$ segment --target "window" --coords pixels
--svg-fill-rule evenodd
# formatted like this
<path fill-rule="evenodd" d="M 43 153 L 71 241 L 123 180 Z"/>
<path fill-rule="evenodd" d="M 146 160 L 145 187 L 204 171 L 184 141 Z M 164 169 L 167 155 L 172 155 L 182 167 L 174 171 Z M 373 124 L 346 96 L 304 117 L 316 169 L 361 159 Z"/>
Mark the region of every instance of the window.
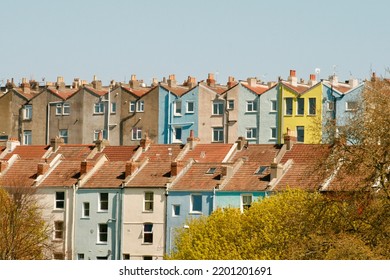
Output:
<path fill-rule="evenodd" d="M 108 226 L 105 222 L 104 224 L 98 224 L 98 242 L 101 243 L 106 243 L 108 240 Z"/>
<path fill-rule="evenodd" d="M 257 102 L 255 101 L 247 101 L 246 104 L 246 112 L 256 112 L 257 110 Z"/>
<path fill-rule="evenodd" d="M 26 145 L 31 145 L 32 143 L 32 131 L 30 130 L 24 130 L 23 133 L 23 144 Z"/>
<path fill-rule="evenodd" d="M 151 256 L 143 256 L 143 260 L 153 260 L 153 257 Z"/>
<path fill-rule="evenodd" d="M 62 114 L 65 115 L 70 115 L 70 104 L 68 103 L 63 103 Z"/>
<path fill-rule="evenodd" d="M 175 217 L 180 216 L 180 205 L 172 205 L 172 216 Z"/>
<path fill-rule="evenodd" d="M 213 101 L 213 110 L 212 114 L 215 115 L 222 115 L 223 113 L 223 101 L 216 100 L 218 101 Z"/>
<path fill-rule="evenodd" d="M 94 106 L 94 114 L 103 114 L 104 112 L 104 103 L 102 102 L 97 102 L 99 103 L 95 103 Z"/>
<path fill-rule="evenodd" d="M 143 243 L 149 243 L 149 244 L 153 243 L 153 224 L 149 223 L 145 223 L 147 224 L 144 224 L 143 235 Z"/>
<path fill-rule="evenodd" d="M 304 98 L 297 98 L 297 115 L 304 115 Z"/>
<path fill-rule="evenodd" d="M 100 193 L 99 196 L 99 211 L 108 211 L 108 193 Z"/>
<path fill-rule="evenodd" d="M 65 192 L 56 192 L 55 195 L 55 209 L 64 209 L 65 203 Z"/>
<path fill-rule="evenodd" d="M 142 129 L 140 128 L 134 127 L 132 130 L 132 140 L 141 140 L 142 136 Z"/>
<path fill-rule="evenodd" d="M 246 210 L 249 209 L 252 203 L 252 195 L 250 194 L 246 194 L 241 196 L 242 200 L 242 210 Z"/>
<path fill-rule="evenodd" d="M 222 127 L 216 127 L 218 128 L 213 128 L 213 142 L 223 142 L 224 140 L 224 132 Z"/>
<path fill-rule="evenodd" d="M 93 141 L 97 141 L 99 139 L 99 135 L 101 131 L 102 133 L 102 135 L 103 139 L 107 139 L 107 130 L 105 129 L 97 129 L 99 130 L 94 130 L 94 132 Z"/>
<path fill-rule="evenodd" d="M 154 207 L 154 193 L 152 192 L 145 192 L 144 195 L 144 211 L 151 212 L 153 211 Z"/>
<path fill-rule="evenodd" d="M 59 131 L 59 137 L 63 139 L 65 144 L 69 143 L 68 142 L 68 130 L 66 129 L 62 129 L 60 130 Z"/>
<path fill-rule="evenodd" d="M 298 126 L 296 127 L 297 135 L 297 142 L 304 142 L 304 135 L 305 133 L 304 126 Z"/>
<path fill-rule="evenodd" d="M 130 101 L 129 108 L 129 112 L 135 112 L 136 104 L 136 102 L 134 101 Z"/>
<path fill-rule="evenodd" d="M 276 139 L 277 137 L 277 129 L 274 127 L 269 128 L 271 129 L 271 139 Z"/>
<path fill-rule="evenodd" d="M 90 206 L 89 202 L 84 202 L 82 206 L 82 217 L 85 218 L 90 216 Z"/>
<path fill-rule="evenodd" d="M 229 110 L 233 110 L 234 108 L 234 100 L 227 100 L 227 109 Z"/>
<path fill-rule="evenodd" d="M 249 139 L 256 139 L 257 133 L 257 129 L 255 128 L 247 128 L 246 131 L 246 138 Z"/>
<path fill-rule="evenodd" d="M 334 109 L 335 103 L 332 101 L 328 101 L 327 104 L 327 111 L 334 111 Z"/>
<path fill-rule="evenodd" d="M 26 105 L 24 106 L 23 115 L 23 119 L 26 120 L 31 120 L 32 118 L 32 105 Z"/>
<path fill-rule="evenodd" d="M 271 112 L 276 112 L 277 110 L 277 101 L 275 100 L 271 100 Z"/>
<path fill-rule="evenodd" d="M 56 104 L 56 115 L 62 115 L 62 104 Z"/>
<path fill-rule="evenodd" d="M 293 107 L 293 98 L 285 98 L 285 115 L 290 116 L 292 115 Z"/>
<path fill-rule="evenodd" d="M 186 113 L 194 113 L 194 102 L 192 101 L 187 101 L 186 106 Z"/>
<path fill-rule="evenodd" d="M 137 109 L 136 107 L 137 112 L 144 112 L 144 101 L 137 101 Z"/>
<path fill-rule="evenodd" d="M 209 168 L 206 172 L 206 174 L 214 174 L 216 170 L 216 168 L 214 167 Z"/>
<path fill-rule="evenodd" d="M 174 127 L 173 134 L 173 142 L 182 142 L 182 128 L 180 127 Z"/>
<path fill-rule="evenodd" d="M 316 98 L 309 98 L 309 115 L 316 115 Z"/>
<path fill-rule="evenodd" d="M 267 166 L 260 166 L 256 171 L 254 174 L 257 175 L 264 175 L 264 173 L 270 168 Z"/>
<path fill-rule="evenodd" d="M 181 105 L 182 107 L 182 103 L 181 100 L 178 100 L 173 103 L 174 111 L 174 115 L 176 115 L 180 116 L 182 112 Z"/>
<path fill-rule="evenodd" d="M 191 204 L 191 212 L 196 213 L 201 213 L 202 211 L 202 196 L 199 194 L 192 194 L 191 197 L 190 206 Z"/>
<path fill-rule="evenodd" d="M 130 260 L 130 254 L 123 254 L 123 255 L 122 259 L 125 260 Z"/>
<path fill-rule="evenodd" d="M 54 253 L 53 255 L 53 259 L 56 260 L 64 260 L 64 254 L 62 253 Z"/>
<path fill-rule="evenodd" d="M 116 108 L 117 110 L 116 106 L 116 102 L 111 102 L 111 108 L 110 113 L 112 114 L 116 114 Z"/>
<path fill-rule="evenodd" d="M 64 222 L 62 221 L 55 221 L 54 224 L 54 239 L 60 240 L 58 239 L 63 239 L 63 226 Z"/>
<path fill-rule="evenodd" d="M 97 255 L 96 260 L 108 260 L 108 256 L 98 256 Z"/>
<path fill-rule="evenodd" d="M 355 101 L 347 101 L 346 104 L 346 111 L 352 111 L 357 110 L 358 106 L 358 103 Z"/>
<path fill-rule="evenodd" d="M 85 255 L 83 253 L 79 253 L 78 255 L 77 253 L 77 259 L 80 260 L 85 260 Z"/>

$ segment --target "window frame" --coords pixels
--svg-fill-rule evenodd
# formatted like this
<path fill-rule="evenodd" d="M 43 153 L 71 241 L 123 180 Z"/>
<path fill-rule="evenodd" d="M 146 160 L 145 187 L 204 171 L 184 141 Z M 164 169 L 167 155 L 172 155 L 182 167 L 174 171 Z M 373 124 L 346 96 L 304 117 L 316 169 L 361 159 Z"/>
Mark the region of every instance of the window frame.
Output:
<path fill-rule="evenodd" d="M 285 98 L 284 99 L 285 106 L 284 115 L 287 116 L 292 116 L 293 114 L 293 98 L 291 97 L 287 97 Z M 290 107 L 289 109 L 290 106 L 287 105 L 291 105 L 291 109 Z"/>
<path fill-rule="evenodd" d="M 149 191 L 145 191 L 144 194 L 143 208 L 143 212 L 147 212 L 149 213 L 154 211 L 154 192 Z M 146 197 L 149 195 L 151 195 L 151 197 Z"/>
<path fill-rule="evenodd" d="M 225 142 L 224 141 L 224 131 L 223 127 L 213 127 L 213 129 L 212 134 L 213 132 L 212 138 L 212 142 L 221 143 Z M 217 137 L 214 136 L 218 135 L 217 136 Z"/>
<path fill-rule="evenodd" d="M 241 194 L 241 211 L 243 211 L 248 210 L 251 206 L 253 202 L 253 194 L 249 194 L 247 193 L 245 194 Z M 250 200 L 249 204 L 247 203 L 249 202 L 245 201 L 246 198 L 250 198 Z"/>
<path fill-rule="evenodd" d="M 228 99 L 227 102 L 227 110 L 234 110 L 235 104 L 234 99 Z"/>
<path fill-rule="evenodd" d="M 23 106 L 23 120 L 32 120 L 32 115 L 33 113 L 32 106 L 31 104 L 27 104 Z"/>
<path fill-rule="evenodd" d="M 250 113 L 257 112 L 257 101 L 255 100 L 247 100 L 246 103 L 246 113 Z"/>
<path fill-rule="evenodd" d="M 270 100 L 271 107 L 270 112 L 277 112 L 277 100 Z"/>
<path fill-rule="evenodd" d="M 83 202 L 82 207 L 82 218 L 90 218 L 90 203 L 88 202 Z"/>
<path fill-rule="evenodd" d="M 181 205 L 179 204 L 173 204 L 172 207 L 172 217 L 179 217 L 180 215 Z"/>
<path fill-rule="evenodd" d="M 59 137 L 63 139 L 64 140 L 64 144 L 67 144 L 68 142 L 69 137 L 69 133 L 68 129 L 59 129 Z M 64 133 L 65 132 L 67 133 Z"/>
<path fill-rule="evenodd" d="M 111 106 L 110 110 L 110 114 L 116 114 L 117 110 L 117 105 L 116 107 L 117 103 L 115 102 L 111 102 L 110 105 Z"/>
<path fill-rule="evenodd" d="M 358 102 L 356 101 L 350 100 L 352 101 L 346 101 L 345 104 L 346 108 L 345 106 L 346 109 L 344 110 L 350 112 L 357 111 L 358 107 Z M 356 108 L 350 108 L 349 104 L 351 104 L 351 103 L 355 105 L 356 106 L 352 106 Z"/>
<path fill-rule="evenodd" d="M 190 214 L 202 214 L 203 206 L 202 195 L 198 193 L 196 194 L 191 194 L 190 199 Z M 199 209 L 197 208 L 198 204 L 200 205 Z M 200 200 L 198 201 L 194 201 L 195 199 Z M 193 207 L 197 207 L 196 209 Z"/>
<path fill-rule="evenodd" d="M 108 224 L 106 223 L 98 223 L 97 228 L 97 243 L 102 244 L 107 244 L 108 242 Z M 106 231 L 103 230 L 105 229 Z"/>
<path fill-rule="evenodd" d="M 65 192 L 63 191 L 57 191 L 55 192 L 54 201 L 54 209 L 57 210 L 64 210 L 65 208 Z M 63 197 L 64 198 L 58 197 L 61 193 Z M 62 203 L 62 206 L 58 207 L 58 205 L 61 205 Z"/>
<path fill-rule="evenodd" d="M 270 139 L 272 140 L 276 140 L 277 138 L 277 128 L 275 127 L 270 127 Z M 275 137 L 273 137 L 273 134 L 275 134 Z"/>
<path fill-rule="evenodd" d="M 53 239 L 56 240 L 63 240 L 64 238 L 64 221 L 58 220 L 54 222 Z"/>
<path fill-rule="evenodd" d="M 186 113 L 189 114 L 193 114 L 195 111 L 195 102 L 193 101 L 186 101 Z M 191 103 L 192 109 L 192 110 L 189 109 Z"/>
<path fill-rule="evenodd" d="M 298 143 L 304 143 L 305 139 L 305 127 L 303 126 L 296 126 L 296 130 L 297 140 Z M 300 137 L 299 134 L 300 136 L 299 132 L 303 132 L 303 136 L 302 137 L 303 141 L 299 141 Z"/>
<path fill-rule="evenodd" d="M 144 101 L 142 100 L 138 100 L 136 103 L 136 112 L 144 112 Z"/>
<path fill-rule="evenodd" d="M 142 234 L 143 238 L 143 244 L 153 244 L 153 223 L 144 223 L 143 226 Z M 148 227 L 149 227 L 150 225 L 150 231 Z"/>
<path fill-rule="evenodd" d="M 105 109 L 104 102 L 100 101 L 96 103 L 93 106 L 93 114 L 96 115 L 103 115 L 105 111 Z"/>
<path fill-rule="evenodd" d="M 255 127 L 250 127 L 246 128 L 246 139 L 249 140 L 256 140 L 257 138 L 257 128 Z"/>
<path fill-rule="evenodd" d="M 296 105 L 297 103 L 296 110 L 296 116 L 304 116 L 305 112 L 305 98 L 299 97 L 296 100 Z"/>
<path fill-rule="evenodd" d="M 142 138 L 142 129 L 138 127 L 133 127 L 131 131 L 132 135 L 132 138 L 130 138 L 134 141 L 141 140 Z"/>
<path fill-rule="evenodd" d="M 129 104 L 129 112 L 135 112 L 136 110 L 136 101 L 130 101 Z"/>
<path fill-rule="evenodd" d="M 178 99 L 173 102 L 173 115 L 176 116 L 182 116 L 182 100 Z"/>
<path fill-rule="evenodd" d="M 334 111 L 335 106 L 335 102 L 330 100 L 329 100 L 325 103 L 327 104 L 326 107 L 327 111 L 332 112 Z"/>
<path fill-rule="evenodd" d="M 101 192 L 100 194 L 99 192 L 99 198 L 98 203 L 99 207 L 98 208 L 98 212 L 108 212 L 109 206 L 109 193 L 105 192 Z M 108 199 L 102 199 L 103 194 L 105 196 L 106 194 L 107 198 Z M 107 206 L 104 206 L 106 204 Z M 104 207 L 102 207 L 103 205 Z"/>
<path fill-rule="evenodd" d="M 32 143 L 32 130 L 24 130 L 23 133 L 23 145 L 31 145 Z"/>
<path fill-rule="evenodd" d="M 309 97 L 308 100 L 308 114 L 309 116 L 313 116 L 317 115 L 317 107 L 316 109 L 317 103 L 317 98 L 313 97 Z M 311 103 L 312 103 L 313 100 L 314 102 L 314 108 L 313 107 Z M 314 111 L 312 110 L 314 109 Z"/>
<path fill-rule="evenodd" d="M 213 100 L 212 113 L 213 116 L 219 116 L 223 115 L 224 111 L 224 102 L 221 100 Z"/>

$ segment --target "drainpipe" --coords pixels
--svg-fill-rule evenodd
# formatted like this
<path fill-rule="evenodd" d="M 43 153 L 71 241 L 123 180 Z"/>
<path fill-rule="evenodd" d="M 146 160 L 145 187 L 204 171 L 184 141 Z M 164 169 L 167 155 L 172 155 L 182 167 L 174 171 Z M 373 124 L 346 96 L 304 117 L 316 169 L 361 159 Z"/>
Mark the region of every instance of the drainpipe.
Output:
<path fill-rule="evenodd" d="M 172 120 L 171 107 L 172 107 L 170 103 L 171 103 L 170 98 L 171 93 L 172 92 L 168 91 L 168 124 L 167 129 L 168 127 L 167 135 L 168 139 L 167 140 L 167 144 L 170 144 L 171 142 L 171 128 Z"/>
<path fill-rule="evenodd" d="M 76 210 L 75 212 L 76 202 L 76 193 L 78 186 L 75 184 L 72 185 L 73 191 L 73 198 L 72 215 L 72 236 L 71 245 L 72 259 L 74 259 L 75 253 L 74 251 L 75 247 L 75 218 Z"/>
<path fill-rule="evenodd" d="M 69 194 L 69 190 L 70 189 L 66 188 L 66 199 L 65 216 L 65 222 L 66 236 L 64 239 L 64 243 L 63 243 L 65 254 L 65 259 L 68 259 L 68 253 L 69 255 L 68 248 L 68 241 L 69 237 L 68 233 L 69 217 L 69 205 L 70 207 L 69 199 L 70 201 Z"/>

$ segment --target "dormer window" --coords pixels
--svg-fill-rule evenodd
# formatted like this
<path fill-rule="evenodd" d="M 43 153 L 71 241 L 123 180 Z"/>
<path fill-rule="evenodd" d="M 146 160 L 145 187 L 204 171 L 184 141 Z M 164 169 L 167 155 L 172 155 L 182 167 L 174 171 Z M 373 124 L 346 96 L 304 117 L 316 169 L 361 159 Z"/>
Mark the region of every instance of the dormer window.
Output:
<path fill-rule="evenodd" d="M 206 174 L 214 174 L 216 170 L 216 168 L 214 167 L 209 168 L 206 172 Z"/>
<path fill-rule="evenodd" d="M 269 167 L 267 166 L 260 166 L 256 171 L 254 174 L 257 175 L 262 175 L 267 171 Z"/>

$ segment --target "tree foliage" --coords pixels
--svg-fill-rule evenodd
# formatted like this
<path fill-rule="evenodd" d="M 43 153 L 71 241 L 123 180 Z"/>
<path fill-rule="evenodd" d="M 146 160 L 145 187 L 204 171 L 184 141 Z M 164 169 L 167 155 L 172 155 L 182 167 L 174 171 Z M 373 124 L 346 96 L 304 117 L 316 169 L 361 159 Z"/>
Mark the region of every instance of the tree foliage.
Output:
<path fill-rule="evenodd" d="M 41 210 L 34 195 L 34 191 L 28 187 L 14 187 L 4 188 L 0 187 L 0 259 L 5 260 L 36 260 L 45 258 L 45 251 L 50 249 L 49 242 L 50 230 L 41 216 Z"/>
<path fill-rule="evenodd" d="M 354 199 L 347 200 L 330 198 L 321 194 L 294 190 L 289 190 L 253 203 L 250 208 L 242 213 L 237 209 L 219 209 L 207 217 L 191 220 L 188 229 L 180 229 L 176 244 L 176 249 L 169 258 L 174 259 L 242 259 L 251 260 L 255 259 L 278 260 L 301 259 L 378 259 L 389 258 L 389 218 L 384 219 L 379 223 L 372 214 L 379 209 L 384 212 L 382 201 L 376 200 L 364 209 L 363 213 L 359 211 L 359 206 Z"/>

